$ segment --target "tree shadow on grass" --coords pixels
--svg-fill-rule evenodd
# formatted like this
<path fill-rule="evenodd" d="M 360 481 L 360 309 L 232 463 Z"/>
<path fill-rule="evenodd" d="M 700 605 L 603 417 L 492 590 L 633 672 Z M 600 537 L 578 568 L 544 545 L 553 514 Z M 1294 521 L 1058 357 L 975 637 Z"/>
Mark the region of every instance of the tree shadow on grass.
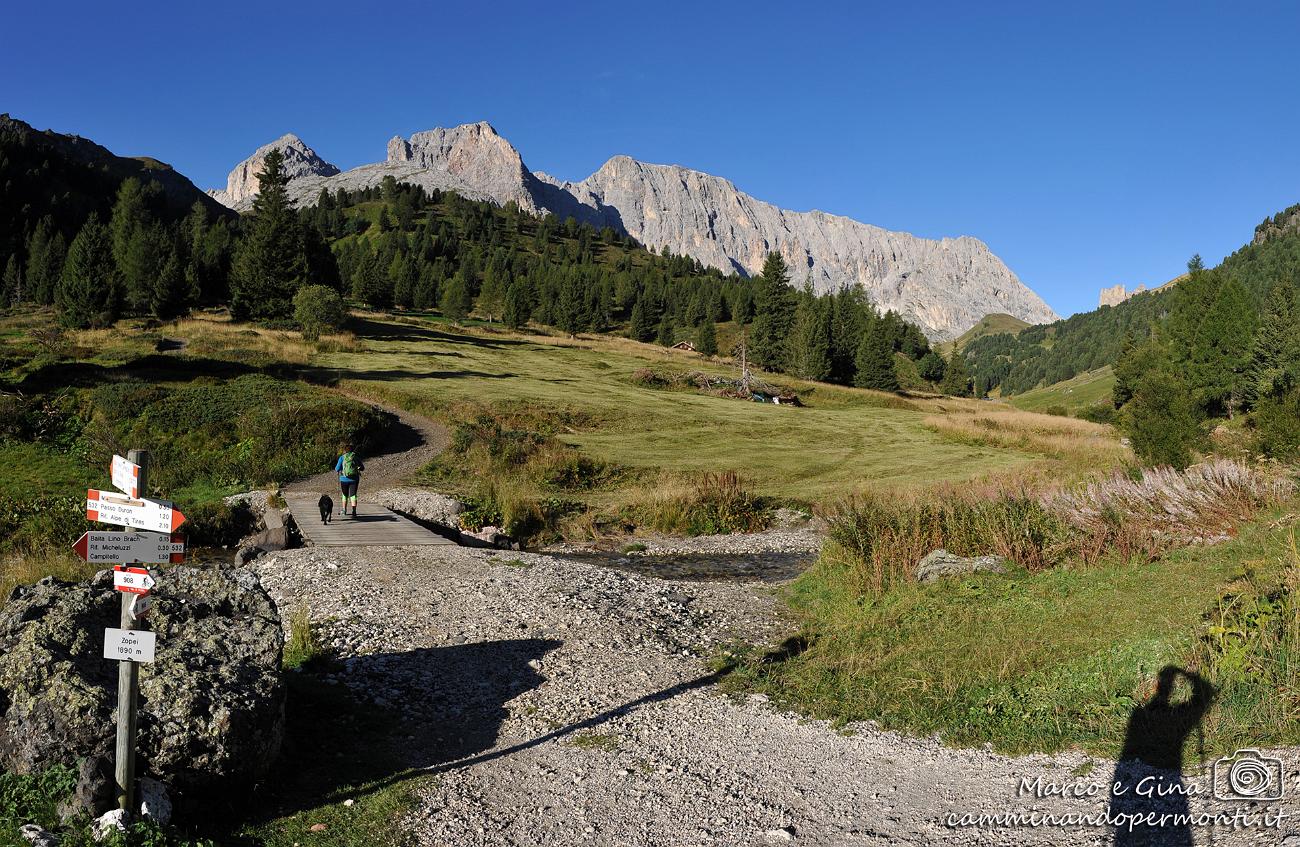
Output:
<path fill-rule="evenodd" d="M 530 343 L 521 339 L 499 338 L 487 338 L 482 336 L 447 332 L 428 326 L 419 326 L 403 323 L 387 323 L 364 318 L 353 318 L 349 325 L 357 336 L 366 340 L 381 341 L 435 341 L 441 343 L 493 349 L 524 345 Z"/>

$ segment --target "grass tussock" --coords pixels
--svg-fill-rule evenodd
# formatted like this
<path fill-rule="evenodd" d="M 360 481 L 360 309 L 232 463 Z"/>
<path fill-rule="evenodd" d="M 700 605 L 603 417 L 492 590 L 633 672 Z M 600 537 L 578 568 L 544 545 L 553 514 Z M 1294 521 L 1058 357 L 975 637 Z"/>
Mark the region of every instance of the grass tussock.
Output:
<path fill-rule="evenodd" d="M 634 509 L 639 519 L 637 523 L 661 532 L 691 536 L 752 532 L 767 528 L 773 519 L 771 502 L 755 494 L 740 475 L 732 470 L 718 473 L 706 473 L 658 486 L 647 493 L 645 501 Z"/>

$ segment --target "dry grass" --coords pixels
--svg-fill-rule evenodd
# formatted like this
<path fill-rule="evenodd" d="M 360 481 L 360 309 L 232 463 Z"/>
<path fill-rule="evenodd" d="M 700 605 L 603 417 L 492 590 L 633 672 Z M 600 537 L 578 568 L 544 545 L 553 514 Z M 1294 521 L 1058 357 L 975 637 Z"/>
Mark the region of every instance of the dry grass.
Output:
<path fill-rule="evenodd" d="M 35 553 L 11 553 L 0 560 L 0 599 L 7 598 L 16 586 L 29 585 L 49 576 L 68 581 L 80 581 L 90 578 L 96 572 L 97 568 L 66 552 L 43 551 Z"/>
<path fill-rule="evenodd" d="M 893 587 L 913 580 L 916 564 L 929 552 L 941 548 L 963 556 L 998 554 L 1033 573 L 1072 560 L 1091 566 L 1104 559 L 1151 562 L 1174 548 L 1223 540 L 1237 525 L 1292 493 L 1294 485 L 1287 480 L 1231 460 L 1221 460 L 1180 471 L 1161 469 L 1143 471 L 1137 479 L 1114 473 L 1074 487 L 1054 487 L 1045 491 L 943 486 L 922 491 L 867 495 L 843 503 L 828 513 L 829 538 L 817 572 L 835 589 L 859 597 L 879 596 Z"/>
<path fill-rule="evenodd" d="M 309 364 L 314 356 L 321 353 L 356 352 L 363 348 L 353 332 L 347 331 L 324 334 L 315 342 L 305 340 L 299 331 L 262 328 L 249 324 L 235 324 L 225 313 L 201 313 L 191 317 L 165 323 L 156 331 L 162 336 L 182 339 L 187 342 L 186 353 L 190 355 L 209 355 L 219 358 L 230 358 L 235 351 L 260 355 L 268 360 L 299 365 Z M 120 344 L 120 328 L 78 331 L 74 336 L 76 346 L 95 350 L 104 349 Z"/>
<path fill-rule="evenodd" d="M 1080 468 L 1092 468 L 1116 466 L 1132 460 L 1131 450 L 1119 443 L 1112 427 L 1079 419 L 1021 411 L 1002 406 L 992 409 L 987 408 L 974 410 L 950 410 L 941 415 L 927 416 L 923 422 L 927 427 L 945 437 L 959 443 L 1019 450 L 1046 455 Z"/>

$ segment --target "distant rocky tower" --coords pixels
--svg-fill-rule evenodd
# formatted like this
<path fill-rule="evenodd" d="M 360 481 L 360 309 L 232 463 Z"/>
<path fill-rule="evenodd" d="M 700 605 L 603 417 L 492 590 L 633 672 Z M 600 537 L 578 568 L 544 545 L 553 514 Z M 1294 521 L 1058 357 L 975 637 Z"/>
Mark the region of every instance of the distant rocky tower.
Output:
<path fill-rule="evenodd" d="M 548 213 L 626 232 L 648 247 L 690 257 L 727 272 L 758 274 L 769 251 L 782 253 L 796 285 L 810 283 L 819 293 L 848 285 L 860 286 L 880 309 L 890 309 L 917 323 L 935 341 L 955 338 L 986 315 L 1003 312 L 1032 323 L 1052 322 L 1057 315 L 979 240 L 967 236 L 934 240 L 891 231 L 820 211 L 788 211 L 746 195 L 725 179 L 674 165 L 649 164 L 618 155 L 582 182 L 566 182 L 527 168 L 517 150 L 484 121 L 389 140 L 385 160 L 341 173 L 291 134 L 261 148 L 231 172 L 226 189 L 209 193 L 237 211 L 249 208 L 256 190 L 255 176 L 266 153 L 277 146 L 285 150 L 290 197 L 300 205 L 313 203 L 322 189 L 360 189 L 378 184 L 385 176 L 502 205 L 513 200 L 524 212 Z"/>
<path fill-rule="evenodd" d="M 1111 287 L 1101 289 L 1099 301 L 1099 306 L 1113 306 L 1118 305 L 1133 296 L 1147 290 L 1146 285 L 1140 284 L 1135 290 L 1128 292 L 1123 284 L 1118 284 Z"/>

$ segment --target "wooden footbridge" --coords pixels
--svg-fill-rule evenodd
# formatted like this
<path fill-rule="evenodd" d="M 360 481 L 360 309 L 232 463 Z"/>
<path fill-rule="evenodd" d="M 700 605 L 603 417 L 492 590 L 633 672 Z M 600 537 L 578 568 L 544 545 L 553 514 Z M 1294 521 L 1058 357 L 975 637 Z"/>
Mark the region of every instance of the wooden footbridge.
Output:
<path fill-rule="evenodd" d="M 356 516 L 343 516 L 341 506 L 336 503 L 332 521 L 326 524 L 321 521 L 318 504 L 320 494 L 286 493 L 285 499 L 305 542 L 311 546 L 332 547 L 408 546 L 432 546 L 443 545 L 456 546 L 455 542 L 405 517 L 377 504 L 358 502 Z"/>

